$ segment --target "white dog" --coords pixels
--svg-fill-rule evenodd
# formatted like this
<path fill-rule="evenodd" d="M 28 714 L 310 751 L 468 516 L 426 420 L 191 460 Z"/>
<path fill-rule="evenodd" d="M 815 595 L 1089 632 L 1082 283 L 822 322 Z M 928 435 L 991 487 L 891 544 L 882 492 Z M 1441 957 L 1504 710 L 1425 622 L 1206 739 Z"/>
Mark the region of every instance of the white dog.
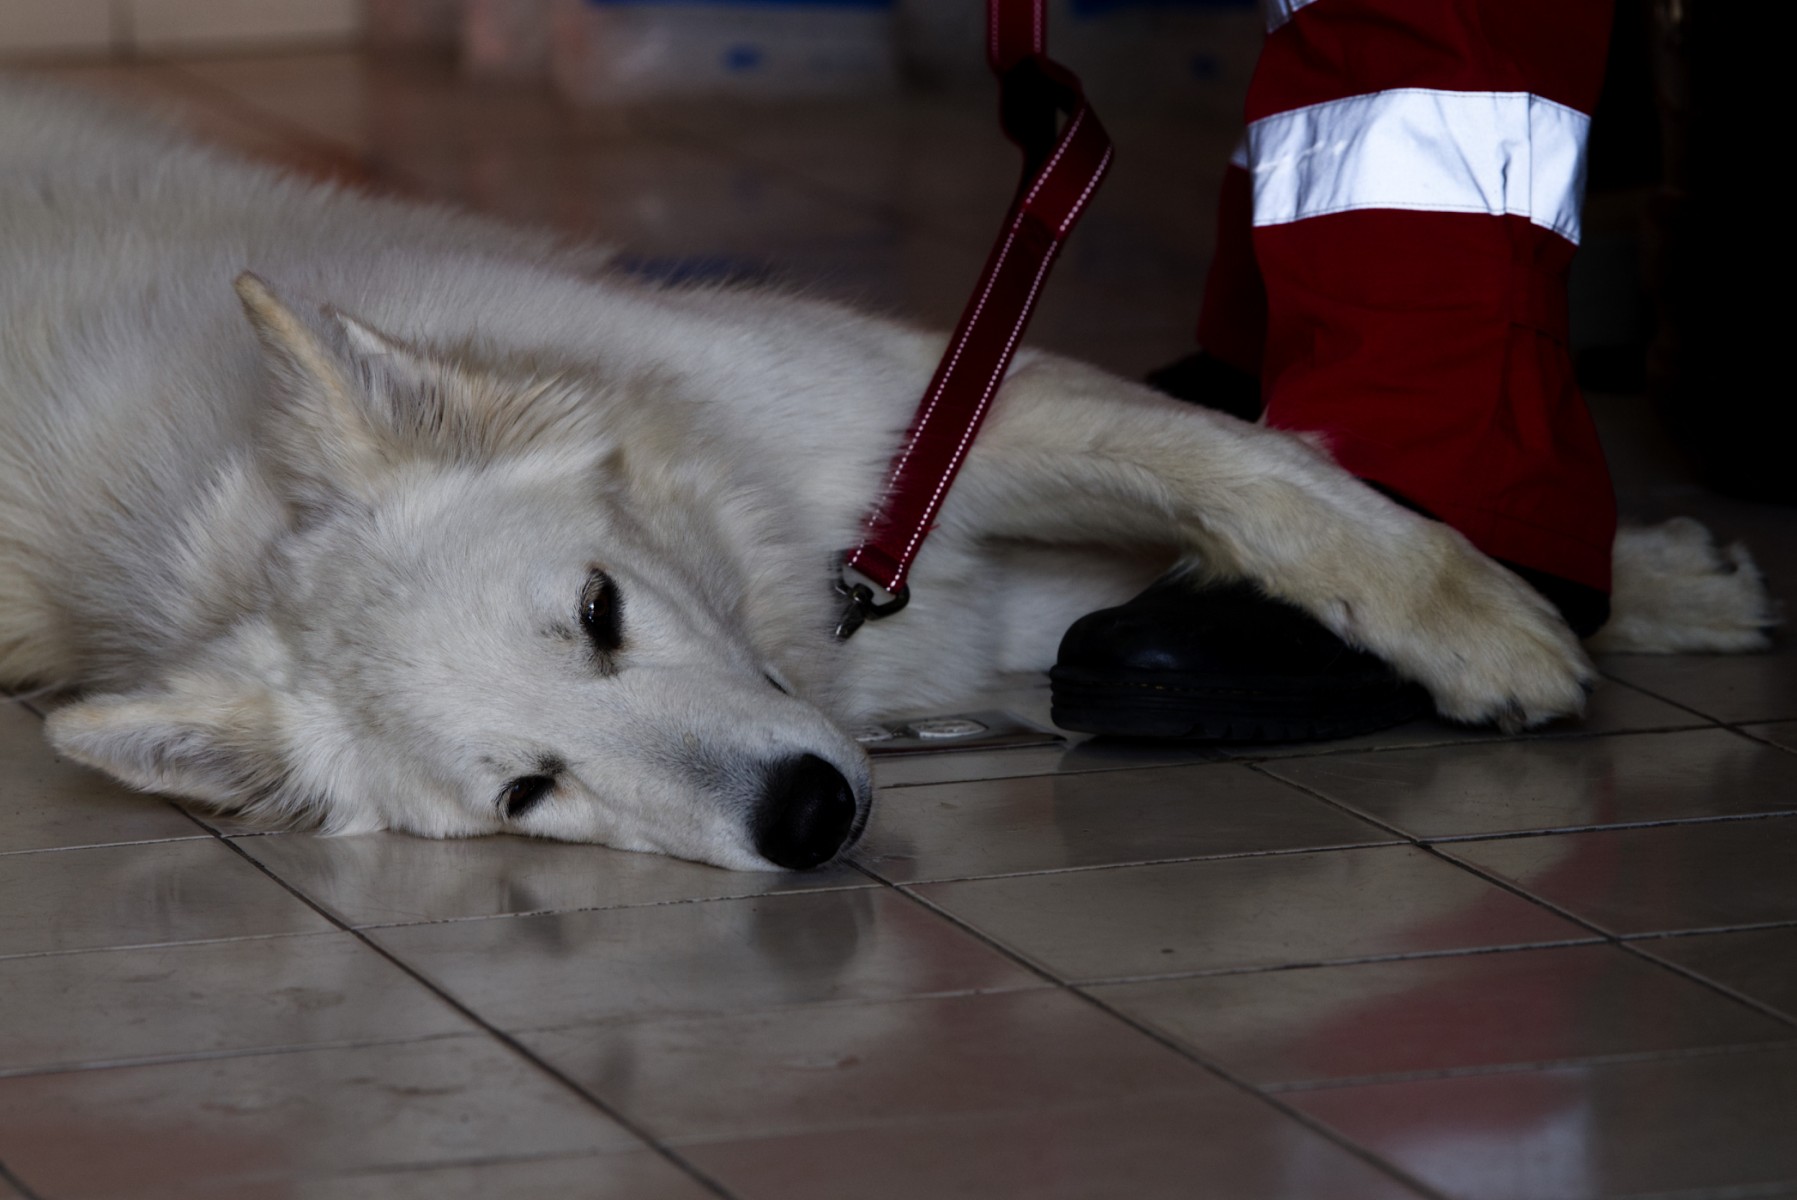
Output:
<path fill-rule="evenodd" d="M 1249 578 L 1426 686 L 1446 717 L 1523 728 L 1580 711 L 1593 670 L 1552 607 L 1446 527 L 1411 514 L 1358 483 L 1305 441 L 1171 401 L 1133 384 L 1046 354 L 1022 352 L 915 569 L 912 607 L 840 644 L 828 563 L 851 544 L 945 339 L 790 294 L 651 289 L 602 274 L 602 254 L 466 216 L 314 186 L 235 162 L 151 125 L 26 84 L 0 84 L 0 686 L 75 696 L 47 724 L 58 750 L 131 784 L 280 824 L 453 836 L 506 830 L 680 855 L 737 868 L 815 865 L 851 843 L 869 812 L 870 768 L 844 720 L 965 699 L 997 670 L 1046 667 L 1062 629 L 1182 559 L 1212 576 Z M 1709 647 L 1761 638 L 1766 600 L 1747 570 Z M 1688 624 L 1675 605 L 1632 637 Z M 1719 561 L 1712 550 L 1687 568 L 1711 587 Z"/>

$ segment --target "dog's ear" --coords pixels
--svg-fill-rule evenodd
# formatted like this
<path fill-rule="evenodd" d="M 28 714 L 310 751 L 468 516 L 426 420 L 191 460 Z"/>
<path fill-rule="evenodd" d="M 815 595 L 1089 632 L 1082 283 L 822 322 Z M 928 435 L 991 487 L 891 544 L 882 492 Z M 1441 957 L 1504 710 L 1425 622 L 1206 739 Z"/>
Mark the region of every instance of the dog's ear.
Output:
<path fill-rule="evenodd" d="M 278 405 L 268 428 L 272 457 L 289 498 L 303 509 L 369 498 L 383 472 L 401 460 L 422 458 L 474 466 L 519 453 L 550 437 L 569 435 L 578 444 L 594 448 L 608 447 L 594 383 L 529 362 L 482 362 L 414 347 L 332 307 L 322 311 L 331 326 L 326 337 L 279 300 L 261 279 L 246 272 L 236 286 L 276 383 Z"/>
<path fill-rule="evenodd" d="M 302 508 L 331 508 L 347 500 L 366 499 L 378 474 L 396 457 L 391 432 L 377 417 L 351 363 L 329 346 L 311 325 L 280 300 L 262 279 L 245 271 L 234 284 L 262 348 L 264 361 L 276 387 L 276 405 L 265 431 L 273 463 L 290 498 Z"/>
<path fill-rule="evenodd" d="M 327 308 L 376 412 L 406 452 L 462 464 L 481 464 L 524 452 L 538 442 L 563 435 L 592 448 L 610 445 L 595 398 L 605 390 L 595 380 L 583 377 L 577 386 L 573 372 L 546 369 L 536 361 L 499 361 L 468 350 L 452 355 L 409 344 L 338 310 Z"/>
<path fill-rule="evenodd" d="M 95 696 L 53 710 L 45 725 L 48 738 L 59 753 L 109 774 L 135 789 L 180 796 L 228 811 L 283 806 L 287 777 L 272 696 L 262 685 L 210 675 L 180 677 L 157 689 Z"/>

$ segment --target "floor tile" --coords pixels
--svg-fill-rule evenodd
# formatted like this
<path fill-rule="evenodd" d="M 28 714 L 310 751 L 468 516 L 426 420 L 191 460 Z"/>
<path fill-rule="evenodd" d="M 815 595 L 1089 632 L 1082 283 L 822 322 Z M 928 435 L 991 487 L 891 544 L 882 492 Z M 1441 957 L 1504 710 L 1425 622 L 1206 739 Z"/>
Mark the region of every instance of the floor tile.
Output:
<path fill-rule="evenodd" d="M 1638 934 L 1797 921 L 1797 817 L 1770 817 L 1460 843 L 1442 848 L 1449 854 L 1490 870 L 1535 895 L 1615 934 Z"/>
<path fill-rule="evenodd" d="M 234 843 L 291 886 L 350 925 L 396 924 L 541 911 L 612 907 L 851 886 L 871 886 L 865 875 L 845 865 L 808 872 L 735 872 L 661 856 L 509 836 L 438 840 L 385 833 L 350 837 L 269 836 L 238 838 Z"/>
<path fill-rule="evenodd" d="M 1797 1041 L 1797 1029 L 1612 945 L 1586 945 L 1110 985 L 1090 989 L 1103 1003 L 1176 1039 L 1240 1077 L 1260 1085 L 1286 1085 L 1392 1074 L 1452 1071 L 1625 1055 L 1661 1054 L 1747 1042 Z"/>
<path fill-rule="evenodd" d="M 1681 936 L 1634 943 L 1633 948 L 1683 967 L 1736 992 L 1778 1010 L 1797 1023 L 1797 925 L 1763 929 Z"/>
<path fill-rule="evenodd" d="M 369 59 L 348 50 L 242 57 L 190 58 L 182 60 L 175 69 L 183 80 L 206 88 L 220 107 L 231 106 L 266 120 L 280 122 L 294 141 L 307 138 L 332 142 L 354 150 L 367 150 Z"/>
<path fill-rule="evenodd" d="M 1162 1098 L 1048 1112 L 969 1117 L 906 1125 L 688 1146 L 682 1152 L 743 1200 L 835 1200 L 851 1193 L 858 1200 L 1024 1200 L 1188 1200 L 1195 1196 L 1250 1200 L 1409 1198 L 1419 1193 L 1278 1111 L 1221 1086 L 1208 1096 Z"/>
<path fill-rule="evenodd" d="M 1785 643 L 1773 654 L 1734 656 L 1685 656 L 1611 655 L 1599 660 L 1600 669 L 1606 674 L 1715 719 L 1728 722 L 1768 721 L 1797 717 L 1797 651 Z"/>
<path fill-rule="evenodd" d="M 347 183 L 369 183 L 372 177 L 352 147 L 294 136 L 294 132 L 224 97 L 195 89 L 180 69 L 166 63 L 114 64 L 99 66 L 59 67 L 45 73 L 61 82 L 120 100 L 139 112 L 162 119 L 210 143 L 257 160 L 276 163 L 311 176 Z"/>
<path fill-rule="evenodd" d="M 179 1188 L 142 1194 L 142 1200 L 360 1200 L 715 1200 L 716 1193 L 656 1151 L 643 1149 L 580 1157 L 506 1162 L 465 1163 L 431 1169 L 400 1169 L 322 1178 L 269 1181 L 238 1180 L 210 1185 L 183 1184 Z"/>
<path fill-rule="evenodd" d="M 202 839 L 7 855 L 0 873 L 0 956 L 325 931 L 333 926 L 218 840 Z"/>
<path fill-rule="evenodd" d="M 1065 980 L 1089 980 L 1300 965 L 1352 959 L 1576 940 L 1590 936 L 1576 926 L 1428 853 L 1411 847 L 1374 847 L 916 885 L 917 893 Z"/>
<path fill-rule="evenodd" d="M 1551 1200 L 1635 1194 L 1684 1195 L 1701 1190 L 1797 1183 L 1797 1046 L 1523 1072 L 1377 1084 L 1286 1094 L 1286 1100 L 1454 1197 L 1476 1200 Z"/>
<path fill-rule="evenodd" d="M 1062 989 L 830 1006 L 818 1009 L 618 1022 L 522 1035 L 525 1043 L 657 1139 L 674 1144 L 753 1137 L 903 1121 L 1108 1102 L 1215 1089 L 1214 1077 L 1191 1061 Z"/>
<path fill-rule="evenodd" d="M 507 1029 L 544 1028 L 646 1013 L 723 1013 L 828 1002 L 1040 986 L 1038 978 L 974 938 L 900 895 L 880 888 L 384 928 L 370 936 L 489 1020 Z"/>
<path fill-rule="evenodd" d="M 1188 767 L 1032 777 L 993 782 L 896 789 L 883 793 L 855 859 L 884 878 L 901 882 L 1111 864 L 1389 842 L 1393 837 L 1283 783 L 1232 763 Z"/>
<path fill-rule="evenodd" d="M 1582 717 L 1554 723 L 1519 738 L 1527 745 L 1555 738 L 1708 725 L 1710 720 L 1623 683 L 1611 681 L 1597 687 Z M 1306 758 L 1351 753 L 1362 750 L 1414 748 L 1428 746 L 1460 747 L 1479 743 L 1516 741 L 1520 735 L 1506 734 L 1495 727 L 1458 725 L 1430 716 L 1392 728 L 1334 742 L 1267 746 L 1241 746 L 1228 749 L 1233 756 L 1254 759 Z"/>
<path fill-rule="evenodd" d="M 0 1079 L 0 1122 L 9 1143 L 7 1165 L 37 1191 L 59 1198 L 134 1197 L 155 1186 L 173 1191 L 189 1181 L 354 1170 L 506 1156 L 565 1154 L 634 1148 L 634 1137 L 537 1068 L 488 1037 L 458 1037 L 395 1045 L 306 1051 Z"/>
<path fill-rule="evenodd" d="M 995 230 L 1015 188 L 1017 167 L 1002 143 L 995 145 L 987 114 L 971 114 L 955 98 L 911 99 L 871 97 L 844 100 L 819 113 L 810 103 L 776 102 L 754 105 L 672 104 L 652 114 L 650 124 L 686 140 L 804 181 L 821 192 L 887 210 L 896 216 L 927 221 L 951 236 L 978 240 Z"/>
<path fill-rule="evenodd" d="M 336 933 L 0 959 L 0 994 L 6 995 L 6 1019 L 0 1023 L 0 1074 L 64 1066 L 335 1043 L 393 1041 L 474 1030 L 474 1026 L 434 994 L 349 934 Z"/>
<path fill-rule="evenodd" d="M 1797 810 L 1797 757 L 1720 728 L 1690 731 L 1575 739 L 1543 739 L 1370 754 L 1283 760 L 1265 769 L 1418 837 L 1434 838 Z"/>
<path fill-rule="evenodd" d="M 1775 744 L 1788 751 L 1797 752 L 1797 720 L 1763 725 L 1747 726 L 1746 732 Z"/>
<path fill-rule="evenodd" d="M 19 705 L 0 701 L 0 853 L 206 836 L 205 831 L 166 800 L 129 791 L 55 755 L 44 739 L 42 719 Z"/>

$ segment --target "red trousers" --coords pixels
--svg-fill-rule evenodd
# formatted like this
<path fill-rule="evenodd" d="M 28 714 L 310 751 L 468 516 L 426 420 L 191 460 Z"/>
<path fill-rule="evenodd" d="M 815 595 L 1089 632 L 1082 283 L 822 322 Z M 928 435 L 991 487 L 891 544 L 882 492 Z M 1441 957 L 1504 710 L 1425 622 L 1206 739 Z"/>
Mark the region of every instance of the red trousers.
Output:
<path fill-rule="evenodd" d="M 1245 145 L 1224 184 L 1218 241 L 1198 336 L 1210 354 L 1261 377 L 1269 425 L 1323 434 L 1344 467 L 1417 503 L 1497 558 L 1602 591 L 1608 590 L 1616 505 L 1602 449 L 1571 372 L 1565 281 L 1578 234 L 1586 130 L 1601 82 L 1611 12 L 1604 0 L 1283 0 L 1250 87 Z"/>

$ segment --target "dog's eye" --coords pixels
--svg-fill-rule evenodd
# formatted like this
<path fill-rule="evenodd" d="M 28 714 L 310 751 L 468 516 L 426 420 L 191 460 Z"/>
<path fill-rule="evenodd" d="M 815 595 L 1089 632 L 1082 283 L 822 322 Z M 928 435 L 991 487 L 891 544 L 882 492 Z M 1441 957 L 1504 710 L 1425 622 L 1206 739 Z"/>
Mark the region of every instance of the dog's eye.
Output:
<path fill-rule="evenodd" d="M 608 654 L 617 650 L 621 643 L 621 626 L 622 604 L 614 584 L 604 572 L 595 570 L 590 574 L 582 591 L 579 612 L 580 623 L 596 650 Z"/>
<path fill-rule="evenodd" d="M 523 816 L 548 795 L 555 785 L 554 777 L 547 775 L 530 775 L 512 780 L 500 794 L 497 804 L 504 816 L 509 820 L 515 820 Z"/>
<path fill-rule="evenodd" d="M 793 695 L 792 690 L 769 672 L 764 672 L 763 677 L 770 685 L 782 693 L 789 696 Z"/>

